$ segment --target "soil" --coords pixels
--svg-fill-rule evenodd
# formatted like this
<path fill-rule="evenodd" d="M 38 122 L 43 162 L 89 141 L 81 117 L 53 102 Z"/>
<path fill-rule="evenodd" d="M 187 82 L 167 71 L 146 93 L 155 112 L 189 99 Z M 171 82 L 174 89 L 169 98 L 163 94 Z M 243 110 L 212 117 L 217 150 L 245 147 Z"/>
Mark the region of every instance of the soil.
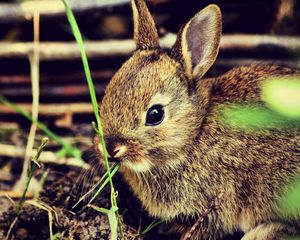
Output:
<path fill-rule="evenodd" d="M 81 203 L 76 208 L 72 208 L 73 206 L 83 194 L 90 190 L 103 174 L 100 167 L 93 157 L 91 150 L 84 151 L 83 157 L 87 162 L 93 166 L 92 170 L 84 170 L 70 166 L 64 166 L 52 164 L 42 164 L 41 168 L 36 171 L 34 176 L 38 181 L 47 169 L 48 173 L 39 197 L 40 202 L 52 208 L 53 222 L 52 230 L 57 239 L 78 239 L 83 240 L 104 239 L 102 240 L 110 239 L 110 228 L 107 215 L 99 212 L 90 207 L 87 207 L 87 203 L 93 194 L 92 193 Z M 168 233 L 169 225 L 163 224 L 154 228 L 144 236 L 142 233 L 152 221 L 157 220 L 152 218 L 143 210 L 139 202 L 132 194 L 130 189 L 117 173 L 114 179 L 114 184 L 118 193 L 118 205 L 125 239 L 136 239 L 141 240 L 145 239 L 166 240 L 174 240 L 179 239 L 179 236 Z M 20 239 L 39 240 L 50 239 L 48 212 L 38 207 L 28 204 L 26 200 L 8 239 Z M 0 159 L 0 191 L 11 190 L 13 186 L 19 177 L 22 169 L 22 161 L 19 159 L 10 158 Z M 19 199 L 14 199 L 14 203 L 5 196 L 0 196 L 0 239 L 5 239 L 9 229 L 15 217 L 15 208 L 14 204 L 18 203 Z M 110 208 L 110 191 L 108 186 L 96 199 L 92 204 L 104 208 Z M 23 134 L 20 133 L 9 143 L 19 144 L 24 143 Z M 230 236 L 225 239 L 240 239 L 240 235 Z M 3 170 L 9 165 L 10 171 Z M 18 139 L 18 143 L 14 140 Z"/>
<path fill-rule="evenodd" d="M 53 234 L 60 233 L 59 239 L 80 239 L 84 240 L 93 239 L 109 239 L 110 235 L 110 228 L 107 215 L 98 212 L 92 208 L 87 206 L 87 202 L 93 194 L 92 192 L 85 201 L 73 209 L 72 207 L 85 192 L 91 189 L 94 184 L 100 179 L 101 171 L 92 172 L 65 166 L 44 166 L 36 172 L 35 176 L 38 180 L 47 167 L 49 172 L 40 195 L 39 200 L 40 201 L 53 209 L 53 224 L 52 228 Z M 177 239 L 170 235 L 158 234 L 157 230 L 146 236 L 142 236 L 141 232 L 154 220 L 147 216 L 138 202 L 132 195 L 127 185 L 122 181 L 121 176 L 115 176 L 114 180 L 118 193 L 119 207 L 124 235 L 124 239 Z M 50 238 L 48 212 L 25 202 L 16 222 L 11 232 L 9 239 L 37 239 L 41 240 Z M 0 198 L 0 239 L 5 239 L 8 231 L 15 217 L 15 205 L 20 200 L 15 200 L 14 205 L 5 195 Z M 12 173 L 13 181 L 0 181 L 0 190 L 11 190 L 14 183 L 17 179 L 22 167 L 22 161 L 14 161 L 18 166 L 14 165 Z M 108 187 L 93 201 L 93 205 L 108 209 L 110 205 L 110 191 Z M 2 167 L 5 165 L 2 160 Z M 99 167 L 95 165 L 95 170 Z"/>

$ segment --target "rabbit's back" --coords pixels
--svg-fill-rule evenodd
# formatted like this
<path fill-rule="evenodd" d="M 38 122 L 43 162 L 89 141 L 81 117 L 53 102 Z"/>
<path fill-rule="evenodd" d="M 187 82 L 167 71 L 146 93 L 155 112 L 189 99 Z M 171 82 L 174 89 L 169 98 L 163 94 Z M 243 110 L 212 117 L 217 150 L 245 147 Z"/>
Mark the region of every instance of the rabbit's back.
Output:
<path fill-rule="evenodd" d="M 213 101 L 220 101 L 229 100 L 231 101 L 260 100 L 260 92 L 262 83 L 267 79 L 277 77 L 282 78 L 286 78 L 294 76 L 300 77 L 300 71 L 293 69 L 279 66 L 275 65 L 258 64 L 256 65 L 251 65 L 234 68 L 223 75 L 217 78 L 216 78 L 212 93 Z"/>
<path fill-rule="evenodd" d="M 207 107 L 207 115 L 203 122 L 196 146 L 195 152 L 198 169 L 210 169 L 207 181 L 213 184 L 207 186 L 208 191 L 206 194 L 213 196 L 219 192 L 225 190 L 224 202 L 221 206 L 219 211 L 221 224 L 230 231 L 238 227 L 244 231 L 248 231 L 259 223 L 272 219 L 281 220 L 275 209 L 278 197 L 282 194 L 282 188 L 300 172 L 300 129 L 297 123 L 288 127 L 280 127 L 276 121 L 269 123 L 267 127 L 260 129 L 258 125 L 255 129 L 241 128 L 239 121 L 232 125 L 227 125 L 229 115 L 224 115 L 224 111 L 230 111 L 242 106 L 248 106 L 248 109 L 265 106 L 260 99 L 261 84 L 268 78 L 277 77 L 300 76 L 298 71 L 277 66 L 259 65 L 234 68 L 220 78 L 204 80 L 204 85 L 208 85 L 211 80 L 210 102 Z M 241 219 L 246 217 L 246 221 Z"/>

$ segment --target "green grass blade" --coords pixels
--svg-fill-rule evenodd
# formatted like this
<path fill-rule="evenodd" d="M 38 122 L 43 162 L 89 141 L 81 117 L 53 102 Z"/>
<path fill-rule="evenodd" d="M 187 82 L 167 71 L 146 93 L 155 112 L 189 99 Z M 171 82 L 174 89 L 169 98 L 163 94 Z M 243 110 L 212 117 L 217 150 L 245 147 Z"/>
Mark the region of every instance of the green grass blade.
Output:
<path fill-rule="evenodd" d="M 100 208 L 96 206 L 89 204 L 88 206 L 93 208 L 95 210 L 99 212 L 107 215 L 108 217 L 110 227 L 111 231 L 111 239 L 113 240 L 117 240 L 117 222 L 116 213 L 118 210 L 118 208 L 116 207 L 111 207 L 111 209 Z"/>
<path fill-rule="evenodd" d="M 101 208 L 91 204 L 88 204 L 87 206 L 92 208 L 97 211 L 104 214 L 108 214 L 110 210 L 105 208 Z"/>
<path fill-rule="evenodd" d="M 72 156 L 79 159 L 81 158 L 81 152 L 79 149 L 75 148 L 70 145 L 66 143 L 57 135 L 48 128 L 47 127 L 46 125 L 39 121 L 33 119 L 29 113 L 22 109 L 17 105 L 11 102 L 7 99 L 4 96 L 0 95 L 0 102 L 11 108 L 18 113 L 30 121 L 36 124 L 38 128 L 44 132 L 47 136 L 56 142 L 61 145 L 66 152 L 67 153 Z"/>
<path fill-rule="evenodd" d="M 98 110 L 98 103 L 96 97 L 96 95 L 93 83 L 85 50 L 81 34 L 77 23 L 73 13 L 66 0 L 62 0 L 64 4 L 65 8 L 65 11 L 69 22 L 72 29 L 73 34 L 78 45 L 81 53 L 81 56 L 86 77 L 88 84 L 89 89 L 92 103 L 98 129 L 97 133 L 98 132 L 101 138 L 101 142 L 103 149 L 103 155 L 110 185 L 111 189 L 111 204 L 112 208 L 117 207 L 116 204 L 116 196 L 113 189 L 114 189 L 113 185 L 111 172 L 108 160 L 105 141 L 104 139 L 102 126 L 101 121 Z M 121 230 L 121 238 L 123 239 L 124 238 Z M 120 230 L 123 227 L 121 226 L 120 226 Z M 118 213 L 116 217 L 119 217 Z"/>
<path fill-rule="evenodd" d="M 104 182 L 102 184 L 97 191 L 90 200 L 88 204 L 91 204 L 97 197 L 108 183 L 109 182 L 109 178 L 106 178 Z M 114 176 L 117 171 L 118 171 L 120 167 L 121 166 L 117 165 L 112 169 L 111 176 Z"/>
<path fill-rule="evenodd" d="M 16 215 L 18 216 L 22 208 L 25 198 L 27 192 L 32 178 L 37 166 L 39 166 L 38 161 L 39 158 L 41 153 L 45 147 L 48 141 L 48 138 L 43 138 L 42 142 L 37 151 L 36 155 L 32 158 L 30 167 L 29 167 L 28 171 L 28 175 L 24 190 L 15 211 Z"/>
<path fill-rule="evenodd" d="M 152 229 L 156 227 L 162 223 L 163 223 L 163 220 L 154 220 L 154 221 L 150 223 L 144 231 L 142 231 L 141 235 L 143 236 L 150 232 Z"/>
<path fill-rule="evenodd" d="M 268 107 L 269 108 L 253 103 L 243 104 L 230 104 L 221 109 L 220 114 L 220 118 L 225 127 L 228 126 L 243 130 L 279 129 L 286 128 L 284 129 L 300 128 L 300 79 L 293 77 L 275 78 L 266 79 L 262 86 L 262 92 L 261 97 Z M 295 214 L 300 211 L 300 175 L 294 181 L 284 187 L 284 194 L 277 199 L 278 211 L 283 216 L 287 216 L 291 218 L 295 217 Z"/>
<path fill-rule="evenodd" d="M 111 234 L 112 240 L 117 240 L 117 231 L 118 223 L 117 219 L 116 214 L 118 210 L 118 208 L 112 206 L 107 215 L 109 220 L 110 230 L 111 228 Z"/>
<path fill-rule="evenodd" d="M 107 171 L 101 178 L 90 190 L 80 197 L 80 199 L 72 206 L 72 210 L 73 209 L 81 202 L 90 194 L 102 183 L 106 180 L 108 181 L 107 176 Z M 114 169 L 114 166 L 113 167 Z"/>
<path fill-rule="evenodd" d="M 113 188 L 113 185 L 111 177 L 110 169 L 107 157 L 107 153 L 106 148 L 101 121 L 98 110 L 98 104 L 94 87 L 87 58 L 83 42 L 79 28 L 74 15 L 66 0 L 63 0 L 67 17 L 73 32 L 76 41 L 79 47 L 81 54 L 81 56 L 85 73 L 88 85 L 92 103 L 95 117 L 97 122 L 98 131 L 100 135 L 103 148 L 104 158 L 106 167 L 111 188 Z"/>

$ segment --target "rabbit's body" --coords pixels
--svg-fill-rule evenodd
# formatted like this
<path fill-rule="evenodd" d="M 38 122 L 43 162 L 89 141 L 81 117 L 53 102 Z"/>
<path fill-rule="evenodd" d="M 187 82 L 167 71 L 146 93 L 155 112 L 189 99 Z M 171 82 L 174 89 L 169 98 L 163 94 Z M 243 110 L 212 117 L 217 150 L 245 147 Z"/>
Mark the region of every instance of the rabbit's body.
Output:
<path fill-rule="evenodd" d="M 282 130 L 271 129 L 260 131 L 245 132 L 224 127 L 220 121 L 219 112 L 229 103 L 237 103 L 248 101 L 260 101 L 260 84 L 267 78 L 271 76 L 287 76 L 296 74 L 295 70 L 273 66 L 257 65 L 234 69 L 219 78 L 203 80 L 201 86 L 207 88 L 207 114 L 199 128 L 201 129 L 191 149 L 187 149 L 186 154 L 180 164 L 169 169 L 157 168 L 145 173 L 134 173 L 125 167 L 122 170 L 126 179 L 147 210 L 154 216 L 169 220 L 179 217 L 183 220 L 192 217 L 197 218 L 214 200 L 219 193 L 223 192 L 220 204 L 215 211 L 210 214 L 196 234 L 201 239 L 219 239 L 223 235 L 239 230 L 247 232 L 261 224 L 275 222 L 283 222 L 288 220 L 279 216 L 274 203 L 278 198 L 283 186 L 300 171 L 300 132 L 296 129 Z M 199 98 L 203 98 L 203 88 L 200 89 Z M 275 226 L 267 226 L 278 237 L 274 230 Z"/>
<path fill-rule="evenodd" d="M 193 218 L 195 221 L 222 191 L 223 195 L 217 209 L 211 212 L 193 235 L 193 239 L 219 239 L 225 234 L 240 230 L 246 232 L 245 239 L 273 239 L 286 233 L 296 231 L 290 219 L 280 217 L 276 210 L 276 200 L 283 186 L 287 183 L 300 171 L 299 140 L 299 128 L 279 129 L 271 122 L 267 129 L 256 131 L 238 129 L 233 126 L 226 126 L 222 120 L 222 111 L 228 104 L 255 102 L 260 104 L 260 86 L 267 77 L 299 75 L 296 71 L 285 68 L 264 65 L 237 68 L 220 77 L 213 79 L 200 79 L 216 59 L 221 33 L 221 19 L 220 10 L 214 5 L 209 6 L 194 17 L 180 30 L 176 43 L 169 52 L 159 49 L 157 32 L 151 16 L 142 0 L 132 0 L 135 23 L 135 38 L 137 45 L 137 50 L 115 75 L 108 86 L 100 108 L 107 150 L 111 160 L 118 160 L 121 164 L 121 171 L 136 195 L 151 215 L 170 221 L 182 220 L 181 229 L 183 233 L 191 226 L 183 220 Z M 100 140 L 95 137 L 95 148 L 101 159 L 103 150 Z M 296 212 L 294 223 L 300 218 Z"/>

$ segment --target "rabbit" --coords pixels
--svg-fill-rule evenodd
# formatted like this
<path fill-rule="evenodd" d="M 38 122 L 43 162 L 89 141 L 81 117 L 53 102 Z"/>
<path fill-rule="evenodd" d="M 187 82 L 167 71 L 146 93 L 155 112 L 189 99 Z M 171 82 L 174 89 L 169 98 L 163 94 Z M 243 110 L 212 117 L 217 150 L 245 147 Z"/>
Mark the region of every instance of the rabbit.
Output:
<path fill-rule="evenodd" d="M 270 123 L 270 128 L 256 131 L 238 130 L 232 126 L 225 126 L 220 120 L 220 111 L 229 104 L 255 102 L 265 105 L 261 99 L 261 84 L 270 76 L 300 76 L 298 71 L 273 65 L 253 65 L 234 68 L 220 77 L 212 78 L 202 78 L 216 60 L 220 44 L 222 19 L 219 7 L 211 4 L 199 12 L 180 29 L 175 43 L 171 49 L 160 49 L 157 30 L 153 19 L 143 0 L 131 0 L 134 22 L 134 37 L 136 48 L 132 55 L 114 75 L 107 87 L 99 109 L 109 161 L 120 163 L 120 172 L 148 213 L 167 222 L 172 222 L 182 236 L 187 233 L 192 225 L 219 194 L 223 194 L 217 207 L 210 212 L 192 234 L 191 239 L 222 239 L 225 235 L 240 231 L 244 233 L 243 240 L 258 239 L 284 239 L 299 233 L 299 212 L 295 212 L 294 216 L 286 216 L 280 213 L 277 200 L 285 191 L 283 187 L 296 177 L 300 169 L 300 128 L 278 129 Z M 95 136 L 93 142 L 99 161 L 103 163 L 103 148 L 99 136 Z"/>

